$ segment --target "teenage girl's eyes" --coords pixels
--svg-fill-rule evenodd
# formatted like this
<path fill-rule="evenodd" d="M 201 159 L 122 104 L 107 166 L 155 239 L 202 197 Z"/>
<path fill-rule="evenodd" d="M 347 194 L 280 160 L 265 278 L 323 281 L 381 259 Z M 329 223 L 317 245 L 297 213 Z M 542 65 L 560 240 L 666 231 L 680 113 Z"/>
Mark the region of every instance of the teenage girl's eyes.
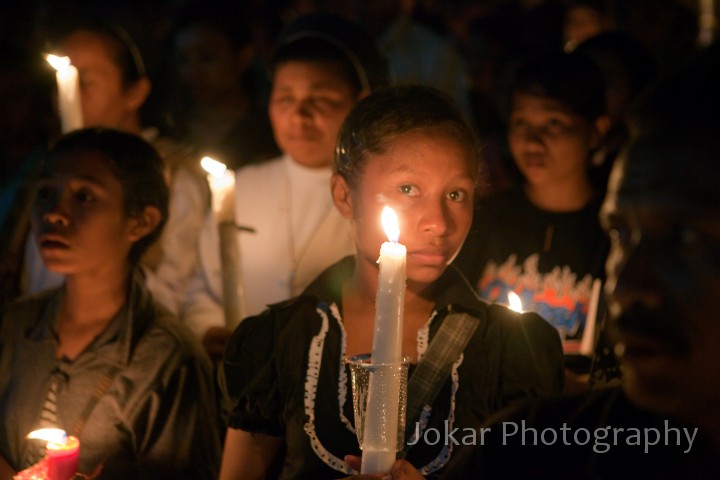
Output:
<path fill-rule="evenodd" d="M 447 195 L 450 200 L 454 202 L 463 202 L 467 197 L 467 192 L 463 190 L 456 190 L 451 192 Z"/>
<path fill-rule="evenodd" d="M 409 184 L 404 184 L 399 187 L 400 192 L 405 195 L 410 196 L 416 196 L 420 193 L 417 187 L 413 185 Z"/>
<path fill-rule="evenodd" d="M 547 121 L 546 126 L 547 131 L 551 133 L 559 133 L 566 130 L 566 126 L 564 122 L 560 119 L 556 118 L 552 118 Z"/>
<path fill-rule="evenodd" d="M 90 203 L 94 202 L 96 198 L 94 194 L 90 190 L 86 189 L 80 189 L 75 193 L 75 197 L 79 202 L 84 203 Z"/>

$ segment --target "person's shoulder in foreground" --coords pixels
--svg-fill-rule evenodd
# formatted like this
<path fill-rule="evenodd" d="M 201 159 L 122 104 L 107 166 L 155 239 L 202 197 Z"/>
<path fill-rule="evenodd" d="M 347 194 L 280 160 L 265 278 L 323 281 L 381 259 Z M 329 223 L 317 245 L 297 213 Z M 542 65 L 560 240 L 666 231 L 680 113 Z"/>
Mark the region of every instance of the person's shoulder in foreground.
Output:
<path fill-rule="evenodd" d="M 543 401 L 502 413 L 478 432 L 482 440 L 457 457 L 447 478 L 535 478 L 539 475 L 557 478 L 717 478 L 720 471 L 717 452 L 720 444 L 719 403 L 720 328 L 714 319 L 720 283 L 720 232 L 717 227 L 720 211 L 718 127 L 720 62 L 703 54 L 696 63 L 657 84 L 651 93 L 635 106 L 631 120 L 633 136 L 613 169 L 600 219 L 613 242 L 607 265 L 607 292 L 611 331 L 623 369 L 622 388 L 598 391 L 585 397 Z"/>
<path fill-rule="evenodd" d="M 719 188 L 720 132 L 720 66 L 717 49 L 705 52 L 683 70 L 663 79 L 632 109 L 632 137 L 613 168 L 600 218 L 611 240 L 606 287 L 610 331 L 622 368 L 621 388 L 599 390 L 583 396 L 532 401 L 497 414 L 474 430 L 446 470 L 446 478 L 573 478 L 613 479 L 636 478 L 718 478 L 720 441 L 720 323 L 715 322 L 720 284 L 720 192 Z M 406 461 L 397 461 L 391 473 L 394 479 L 421 478 Z"/>

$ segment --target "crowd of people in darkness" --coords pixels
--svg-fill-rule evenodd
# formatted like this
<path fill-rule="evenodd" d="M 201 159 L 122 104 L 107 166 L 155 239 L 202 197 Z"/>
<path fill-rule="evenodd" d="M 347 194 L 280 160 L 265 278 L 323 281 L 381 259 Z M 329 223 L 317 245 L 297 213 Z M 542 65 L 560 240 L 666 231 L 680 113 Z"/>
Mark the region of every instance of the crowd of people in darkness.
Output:
<path fill-rule="evenodd" d="M 715 478 L 720 468 L 718 321 L 712 312 L 720 289 L 719 115 L 720 56 L 717 3 L 676 0 L 256 0 L 231 4 L 219 0 L 67 1 L 34 0 L 0 5 L 0 309 L 0 480 L 11 480 L 49 467 L 45 442 L 27 438 L 34 429 L 55 428 L 80 440 L 77 479 L 279 479 L 632 478 Z M 379 218 L 387 205 L 396 211 L 406 258 L 402 329 L 395 340 L 409 366 L 406 428 L 394 463 L 383 472 L 364 472 L 349 358 L 362 358 L 374 349 L 379 247 L 388 239 Z M 44 57 L 49 53 L 67 57 L 77 70 L 82 125 L 69 130 L 63 122 L 55 73 Z M 201 161 L 206 156 L 225 164 L 235 183 L 223 204 Z M 227 214 L 231 230 L 219 228 L 218 208 Z"/>

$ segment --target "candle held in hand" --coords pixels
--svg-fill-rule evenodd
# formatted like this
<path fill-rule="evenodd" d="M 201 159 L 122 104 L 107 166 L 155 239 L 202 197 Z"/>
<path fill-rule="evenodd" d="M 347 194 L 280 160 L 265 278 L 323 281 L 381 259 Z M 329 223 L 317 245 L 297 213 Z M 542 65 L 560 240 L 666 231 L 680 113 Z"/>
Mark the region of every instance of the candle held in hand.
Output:
<path fill-rule="evenodd" d="M 31 432 L 28 436 L 28 438 L 42 439 L 47 441 L 45 462 L 47 467 L 47 480 L 69 480 L 74 477 L 77 472 L 79 460 L 79 450 L 80 444 L 78 438 L 71 436 L 67 436 L 63 430 L 57 429 L 42 429 Z"/>
<path fill-rule="evenodd" d="M 222 163 L 209 157 L 203 157 L 201 161 L 201 166 L 207 173 L 207 179 L 211 189 L 213 214 L 218 227 L 220 248 L 224 314 L 226 327 L 231 330 L 237 326 L 244 315 L 244 292 L 241 267 L 240 248 L 237 236 L 238 231 L 235 221 L 234 195 L 235 187 L 235 174 Z"/>
<path fill-rule="evenodd" d="M 371 357 L 373 365 L 399 365 L 402 361 L 402 339 L 405 289 L 406 285 L 406 247 L 399 243 L 399 228 L 396 214 L 391 208 L 385 207 L 382 213 L 382 222 L 389 241 L 382 244 L 380 251 L 378 285 L 376 300 L 375 322 Z M 398 426 L 398 407 L 400 399 L 400 378 L 395 369 L 378 368 L 370 377 L 364 435 L 361 473 L 388 473 L 395 460 L 397 450 Z"/>
<path fill-rule="evenodd" d="M 83 122 L 79 83 L 79 76 L 77 68 L 70 63 L 69 57 L 61 57 L 49 54 L 45 57 L 52 67 L 56 69 L 56 77 L 58 92 L 58 107 L 61 120 L 62 133 L 66 133 L 74 130 L 83 128 Z"/>
<path fill-rule="evenodd" d="M 382 244 L 380 251 L 378 285 L 376 300 L 376 310 L 372 352 L 372 363 L 400 363 L 402 358 L 401 343 L 405 288 L 406 288 L 406 247 L 398 242 L 399 238 L 399 228 L 396 213 L 389 207 L 384 207 L 382 214 L 382 224 L 389 241 Z"/>
<path fill-rule="evenodd" d="M 201 160 L 201 166 L 207 173 L 207 179 L 211 189 L 212 199 L 212 206 L 213 212 L 219 224 L 225 221 L 230 221 L 234 222 L 234 200 L 233 196 L 235 185 L 235 176 L 233 171 L 228 169 L 223 163 L 209 157 L 203 157 Z"/>

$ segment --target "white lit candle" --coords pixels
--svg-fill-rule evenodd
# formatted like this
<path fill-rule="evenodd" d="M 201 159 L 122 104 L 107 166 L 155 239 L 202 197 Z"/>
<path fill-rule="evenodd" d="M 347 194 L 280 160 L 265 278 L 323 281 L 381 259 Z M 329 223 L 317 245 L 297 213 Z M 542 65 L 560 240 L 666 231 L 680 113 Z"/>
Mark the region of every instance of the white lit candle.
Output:
<path fill-rule="evenodd" d="M 83 123 L 79 83 L 79 76 L 77 68 L 70 63 L 69 57 L 61 57 L 49 54 L 45 57 L 52 67 L 56 69 L 56 77 L 58 92 L 58 107 L 61 120 L 62 133 L 66 133 L 83 127 Z"/>
<path fill-rule="evenodd" d="M 213 214 L 217 224 L 219 233 L 223 294 L 223 302 L 226 327 L 232 330 L 237 326 L 244 315 L 244 294 L 241 271 L 240 249 L 237 236 L 238 229 L 235 220 L 234 202 L 235 180 L 234 172 L 226 168 L 224 164 L 209 157 L 201 158 L 201 167 L 208 173 L 207 178 L 211 189 Z"/>
<path fill-rule="evenodd" d="M 235 177 L 234 172 L 230 170 L 222 163 L 209 157 L 203 157 L 201 160 L 201 166 L 207 173 L 207 178 L 212 194 L 212 206 L 213 212 L 218 223 L 226 221 L 234 221 L 234 200 L 233 196 L 235 185 Z"/>
<path fill-rule="evenodd" d="M 371 360 L 374 365 L 390 364 L 397 365 L 402 362 L 402 342 L 404 299 L 406 284 L 406 247 L 399 243 L 399 228 L 396 214 L 391 208 L 385 207 L 382 213 L 382 223 L 389 240 L 382 244 L 380 251 L 378 285 L 375 305 L 376 309 Z M 371 374 L 367 402 L 365 420 L 361 474 L 388 473 L 395 460 L 397 451 L 398 419 L 398 407 L 400 399 L 400 378 L 396 373 L 381 374 L 377 371 Z"/>
<path fill-rule="evenodd" d="M 595 346 L 595 336 L 598 310 L 601 288 L 601 279 L 594 279 L 593 284 L 584 329 L 580 344 L 580 353 L 585 356 L 592 357 Z"/>

